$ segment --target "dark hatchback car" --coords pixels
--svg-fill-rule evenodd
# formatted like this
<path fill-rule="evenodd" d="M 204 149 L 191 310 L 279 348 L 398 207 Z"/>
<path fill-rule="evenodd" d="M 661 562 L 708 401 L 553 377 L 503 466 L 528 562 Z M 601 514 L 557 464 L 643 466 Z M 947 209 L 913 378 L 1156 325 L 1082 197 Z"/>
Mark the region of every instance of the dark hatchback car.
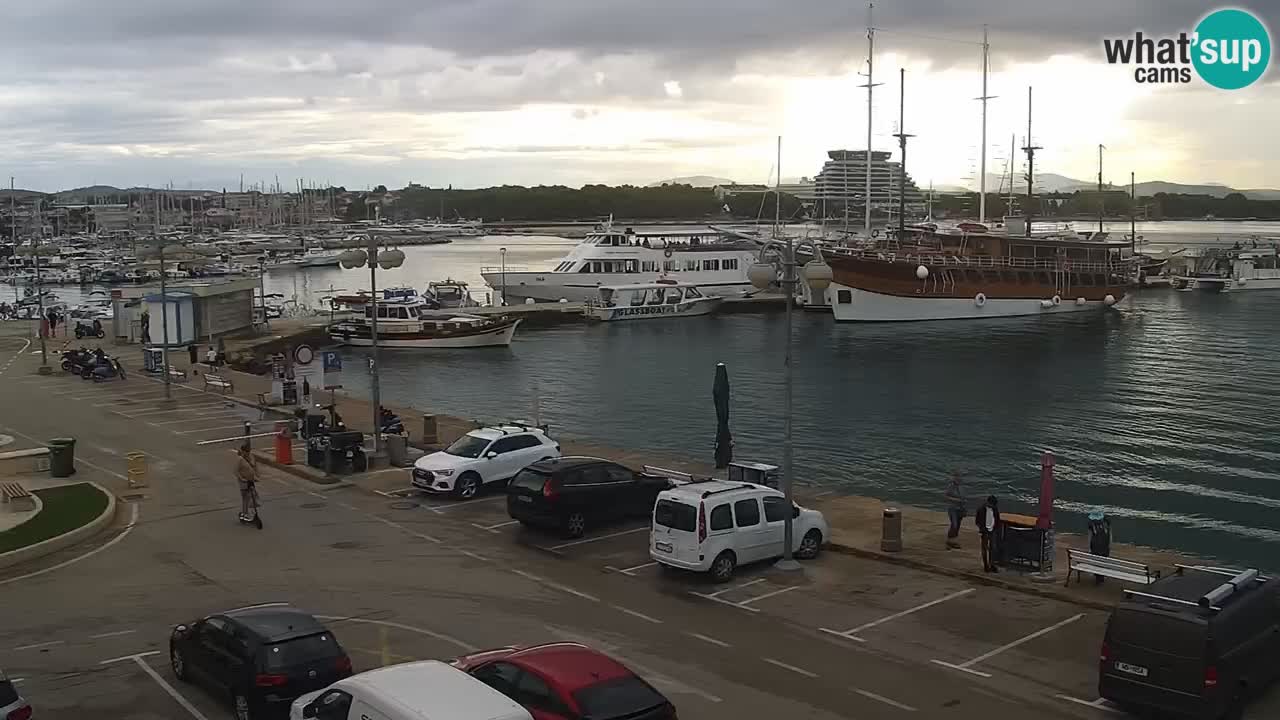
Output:
<path fill-rule="evenodd" d="M 1183 567 L 1178 572 L 1155 582 L 1139 591 L 1128 591 L 1109 618 L 1100 654 L 1099 695 L 1129 711 L 1154 713 L 1159 718 L 1240 718 L 1247 701 L 1280 676 L 1280 578 L 1262 579 L 1256 572 Z"/>
<path fill-rule="evenodd" d="M 587 529 L 628 517 L 647 517 L 651 513 L 658 494 L 672 485 L 668 478 L 638 473 L 616 463 L 594 457 L 563 457 L 536 462 L 521 470 L 510 482 L 507 489 L 507 508 L 510 517 L 524 524 L 561 530 L 570 537 L 580 537 Z"/>
<path fill-rule="evenodd" d="M 350 658 L 333 635 L 311 615 L 288 606 L 265 605 L 232 610 L 175 627 L 170 638 L 170 657 L 173 671 L 178 680 L 199 682 L 229 702 L 239 720 L 286 716 L 291 703 L 302 694 L 323 688 L 352 674 Z"/>

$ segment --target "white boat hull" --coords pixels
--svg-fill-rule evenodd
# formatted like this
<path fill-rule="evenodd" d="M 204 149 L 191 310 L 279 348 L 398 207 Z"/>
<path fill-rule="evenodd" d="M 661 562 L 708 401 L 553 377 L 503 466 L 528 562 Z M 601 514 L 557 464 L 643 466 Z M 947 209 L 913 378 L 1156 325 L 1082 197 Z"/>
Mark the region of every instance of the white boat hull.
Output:
<path fill-rule="evenodd" d="M 685 301 L 675 304 L 603 307 L 597 305 L 589 306 L 586 311 L 589 318 L 599 321 L 606 322 L 633 320 L 704 316 L 712 313 L 724 299 L 719 297 L 704 297 Z"/>
<path fill-rule="evenodd" d="M 1212 278 L 1194 278 L 1191 283 L 1190 289 L 1213 293 L 1222 292 L 1238 292 L 1260 290 L 1280 290 L 1280 278 L 1264 278 L 1240 279 L 1224 278 L 1220 279 Z"/>
<path fill-rule="evenodd" d="M 531 299 L 537 302 L 557 302 L 562 299 L 568 302 L 587 302 L 598 298 L 598 287 L 620 284 L 645 284 L 673 278 L 696 285 L 705 295 L 720 297 L 736 297 L 755 290 L 743 274 L 727 281 L 724 272 L 681 272 L 670 274 L 644 272 L 620 274 L 614 273 L 561 273 L 520 271 L 503 273 L 486 271 L 482 275 L 489 286 L 504 293 L 508 305 L 519 304 Z"/>
<path fill-rule="evenodd" d="M 1044 301 L 1032 298 L 988 299 L 980 306 L 971 298 L 909 298 L 872 292 L 833 284 L 831 296 L 839 298 L 839 291 L 851 291 L 852 302 L 831 304 L 831 310 L 836 321 L 851 322 L 895 322 L 941 320 L 997 318 L 1062 314 L 1106 309 L 1107 305 L 1101 301 L 1087 301 L 1081 304 L 1074 299 L 1061 299 L 1058 305 L 1044 306 Z"/>
<path fill-rule="evenodd" d="M 511 324 L 464 336 L 425 338 L 421 337 L 407 338 L 398 337 L 394 334 L 384 334 L 379 336 L 377 345 L 381 348 L 429 349 L 454 349 L 505 346 L 510 346 L 520 319 Z M 331 333 L 330 337 L 336 342 L 357 347 L 367 347 L 372 345 L 372 341 L 368 338 L 345 336 L 339 333 Z"/>

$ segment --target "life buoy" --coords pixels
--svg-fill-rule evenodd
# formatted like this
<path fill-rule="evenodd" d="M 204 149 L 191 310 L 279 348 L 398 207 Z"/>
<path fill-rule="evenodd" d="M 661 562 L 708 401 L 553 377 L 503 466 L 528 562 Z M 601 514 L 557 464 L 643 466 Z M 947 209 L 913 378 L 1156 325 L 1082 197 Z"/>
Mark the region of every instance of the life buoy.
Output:
<path fill-rule="evenodd" d="M 664 255 L 666 258 L 670 258 L 673 256 L 673 252 L 672 248 L 668 247 L 664 249 Z"/>
<path fill-rule="evenodd" d="M 987 303 L 987 298 L 985 294 L 980 292 L 974 298 L 974 304 L 978 307 L 982 307 Z"/>
<path fill-rule="evenodd" d="M 1056 306 L 1060 305 L 1061 301 L 1061 297 L 1059 295 L 1055 295 L 1051 300 L 1052 304 Z"/>

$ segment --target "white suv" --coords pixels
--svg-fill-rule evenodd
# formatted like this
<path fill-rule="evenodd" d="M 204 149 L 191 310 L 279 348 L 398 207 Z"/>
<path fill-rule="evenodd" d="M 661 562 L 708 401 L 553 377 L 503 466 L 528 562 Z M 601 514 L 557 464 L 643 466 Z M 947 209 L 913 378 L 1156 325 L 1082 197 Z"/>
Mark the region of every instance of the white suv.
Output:
<path fill-rule="evenodd" d="M 748 483 L 711 480 L 686 483 L 659 493 L 654 509 L 650 542 L 651 559 L 666 566 L 700 572 L 709 572 L 717 583 L 731 579 L 735 566 L 782 556 L 784 547 L 784 523 L 788 507 L 783 492 L 765 486 Z M 799 559 L 815 558 L 831 533 L 821 512 L 794 505 L 790 510 L 793 514 L 793 552 Z"/>
<path fill-rule="evenodd" d="M 427 455 L 417 460 L 411 473 L 411 485 L 415 489 L 431 493 L 451 493 L 462 498 L 473 498 L 483 485 L 508 480 L 531 463 L 561 456 L 560 445 L 539 428 L 519 425 L 503 425 L 472 430 L 441 451 Z"/>

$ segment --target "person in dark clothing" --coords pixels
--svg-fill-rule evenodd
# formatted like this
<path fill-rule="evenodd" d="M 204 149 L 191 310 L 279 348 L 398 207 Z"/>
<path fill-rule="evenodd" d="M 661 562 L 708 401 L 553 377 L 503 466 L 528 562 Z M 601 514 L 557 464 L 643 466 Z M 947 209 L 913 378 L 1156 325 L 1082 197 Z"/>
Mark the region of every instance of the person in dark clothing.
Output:
<path fill-rule="evenodd" d="M 998 536 L 1000 524 L 1000 518 L 997 498 L 992 494 L 977 511 L 975 517 L 981 540 L 981 554 L 985 572 L 998 573 Z"/>
<path fill-rule="evenodd" d="M 1096 511 L 1089 514 L 1088 519 L 1088 532 L 1090 553 L 1098 556 L 1109 557 L 1112 537 L 1110 521 L 1102 511 Z M 1105 579 L 1102 575 L 1095 575 L 1095 584 L 1102 584 Z"/>
<path fill-rule="evenodd" d="M 946 548 L 952 549 L 961 547 L 958 540 L 961 524 L 966 514 L 965 497 L 963 486 L 963 475 L 958 471 L 953 471 L 950 479 L 944 491 L 944 497 L 946 501 L 949 525 L 946 537 Z"/>

